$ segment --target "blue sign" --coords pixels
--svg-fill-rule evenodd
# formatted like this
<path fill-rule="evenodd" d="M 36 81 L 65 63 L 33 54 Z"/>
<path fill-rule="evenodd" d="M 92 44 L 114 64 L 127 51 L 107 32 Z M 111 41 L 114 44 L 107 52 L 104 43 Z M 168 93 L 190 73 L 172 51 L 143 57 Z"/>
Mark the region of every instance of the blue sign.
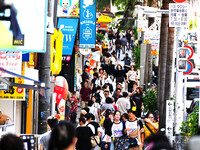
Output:
<path fill-rule="evenodd" d="M 80 0 L 80 39 L 80 43 L 79 47 L 95 48 L 96 30 L 96 0 Z"/>
<path fill-rule="evenodd" d="M 63 39 L 63 50 L 62 54 L 65 55 L 72 55 L 75 39 L 78 23 L 78 19 L 63 18 L 59 18 L 58 25 L 57 27 L 60 29 L 63 34 L 64 38 Z"/>

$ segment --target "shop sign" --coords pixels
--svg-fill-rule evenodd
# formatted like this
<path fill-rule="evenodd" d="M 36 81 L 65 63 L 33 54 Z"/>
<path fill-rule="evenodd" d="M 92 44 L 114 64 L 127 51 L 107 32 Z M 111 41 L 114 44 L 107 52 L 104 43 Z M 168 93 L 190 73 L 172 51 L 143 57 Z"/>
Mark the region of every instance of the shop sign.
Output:
<path fill-rule="evenodd" d="M 169 27 L 187 27 L 188 25 L 188 5 L 186 4 L 176 4 L 170 3 L 169 6 Z"/>
<path fill-rule="evenodd" d="M 144 43 L 147 44 L 151 44 L 151 54 L 154 55 L 158 55 L 159 50 L 160 38 L 160 33 L 158 32 L 154 32 L 150 31 L 152 32 L 145 32 L 144 37 Z"/>
<path fill-rule="evenodd" d="M 78 23 L 78 19 L 64 18 L 59 18 L 58 25 L 58 27 L 61 31 L 63 35 L 63 50 L 62 54 L 65 55 L 72 55 L 74 45 L 76 34 Z"/>
<path fill-rule="evenodd" d="M 12 19 L 8 21 L 3 19 L 1 19 L 0 24 L 0 51 L 19 51 L 34 52 L 45 53 L 46 51 L 46 47 L 47 19 L 47 9 L 48 1 L 46 0 L 13 0 L 12 3 L 13 7 L 6 9 L 5 12 L 4 11 L 2 7 L 1 10 L 3 14 L 4 12 L 6 17 L 11 17 Z"/>
<path fill-rule="evenodd" d="M 22 52 L 12 52 L 0 51 L 0 67 L 6 70 L 10 71 L 14 73 L 19 74 L 21 75 L 22 61 Z M 8 74 L 4 72 L 0 71 L 0 77 L 13 77 L 13 75 Z"/>
<path fill-rule="evenodd" d="M 1 90 L 0 93 L 0 100 L 25 100 L 25 89 L 20 87 L 9 86 L 8 90 Z M 24 84 L 24 79 L 17 77 L 13 78 L 8 79 L 12 82 L 20 84 Z"/>
<path fill-rule="evenodd" d="M 77 18 L 79 13 L 79 0 L 59 0 L 58 3 L 57 12 L 57 16 L 60 17 L 73 17 Z"/>
<path fill-rule="evenodd" d="M 80 35 L 79 40 L 80 38 L 80 43 L 79 47 L 82 47 L 95 48 L 96 32 L 96 0 L 81 0 L 80 3 Z"/>
<path fill-rule="evenodd" d="M 142 20 L 138 21 L 138 31 L 146 31 L 148 28 L 148 20 Z"/>

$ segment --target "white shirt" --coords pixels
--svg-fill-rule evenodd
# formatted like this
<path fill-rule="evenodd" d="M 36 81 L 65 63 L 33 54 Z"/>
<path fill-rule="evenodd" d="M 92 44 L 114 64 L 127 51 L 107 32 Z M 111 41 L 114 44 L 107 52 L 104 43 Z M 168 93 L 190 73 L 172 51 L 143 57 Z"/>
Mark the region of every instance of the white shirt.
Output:
<path fill-rule="evenodd" d="M 136 71 L 132 71 L 130 69 L 127 73 L 128 80 L 132 81 L 136 81 L 137 77 L 137 75 Z"/>
<path fill-rule="evenodd" d="M 112 65 L 116 65 L 116 59 L 115 58 L 111 56 L 110 59 L 110 60 L 112 63 Z"/>
<path fill-rule="evenodd" d="M 121 122 L 119 123 L 113 123 L 112 128 L 111 126 L 111 130 L 112 134 L 111 137 L 119 137 L 123 136 L 123 123 Z"/>
<path fill-rule="evenodd" d="M 137 124 L 137 120 L 133 121 L 126 121 L 125 123 L 125 127 L 126 129 L 129 128 L 132 130 L 127 131 L 127 135 L 128 135 L 133 131 L 136 129 L 137 129 L 138 125 Z"/>
<path fill-rule="evenodd" d="M 126 97 L 122 97 L 118 99 L 116 104 L 118 108 L 119 111 L 123 114 L 123 113 L 127 113 L 127 110 L 130 109 L 130 103 L 129 99 L 125 98 Z"/>

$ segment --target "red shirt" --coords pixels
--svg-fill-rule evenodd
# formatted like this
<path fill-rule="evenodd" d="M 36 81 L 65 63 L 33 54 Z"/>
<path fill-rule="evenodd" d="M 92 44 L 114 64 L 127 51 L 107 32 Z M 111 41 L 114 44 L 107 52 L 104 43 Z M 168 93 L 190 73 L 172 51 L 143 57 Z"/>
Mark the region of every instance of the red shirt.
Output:
<path fill-rule="evenodd" d="M 92 92 L 90 88 L 86 88 L 85 87 L 81 88 L 80 94 L 81 94 L 82 101 L 89 101 L 90 99 L 90 94 L 92 94 Z"/>

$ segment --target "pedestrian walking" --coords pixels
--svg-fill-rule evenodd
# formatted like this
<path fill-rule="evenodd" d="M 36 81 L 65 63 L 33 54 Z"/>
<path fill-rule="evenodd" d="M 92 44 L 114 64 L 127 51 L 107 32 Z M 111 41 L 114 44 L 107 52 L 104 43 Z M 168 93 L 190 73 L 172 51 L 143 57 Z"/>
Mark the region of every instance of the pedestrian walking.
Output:
<path fill-rule="evenodd" d="M 141 87 L 137 87 L 136 89 L 136 93 L 132 96 L 130 100 L 131 106 L 131 108 L 136 107 L 136 115 L 139 119 L 141 116 L 141 112 L 143 108 L 143 101 L 144 103 L 143 98 L 143 91 Z"/>
<path fill-rule="evenodd" d="M 130 30 L 128 30 L 126 34 L 126 36 L 128 43 L 128 50 L 130 50 L 131 46 L 130 48 L 131 42 L 131 37 Z"/>
<path fill-rule="evenodd" d="M 85 65 L 84 68 L 84 70 L 82 74 L 82 85 L 83 87 L 83 83 L 86 82 L 90 83 L 88 71 L 88 66 Z"/>
<path fill-rule="evenodd" d="M 110 118 L 106 118 L 104 121 L 103 126 L 103 132 L 100 133 L 103 135 L 101 145 L 101 150 L 110 150 L 111 142 L 111 133 L 112 135 L 111 130 L 112 122 Z"/>
<path fill-rule="evenodd" d="M 93 76 L 93 80 L 92 78 L 91 85 L 92 93 L 94 94 L 97 90 L 97 86 L 101 86 L 99 85 L 101 84 L 98 76 L 98 73 L 94 73 Z"/>
<path fill-rule="evenodd" d="M 76 96 L 76 92 L 74 92 L 76 91 L 72 92 L 71 103 L 70 115 L 72 112 L 77 112 L 78 106 L 77 105 L 78 101 Z"/>
<path fill-rule="evenodd" d="M 117 62 L 117 59 L 114 52 L 112 52 L 111 55 L 110 60 L 110 64 L 109 68 L 110 72 L 109 71 L 110 74 L 108 75 L 113 75 L 114 73 L 115 66 Z"/>
<path fill-rule="evenodd" d="M 111 129 L 112 134 L 111 137 L 112 137 L 111 140 L 111 150 L 119 150 L 123 149 L 124 150 L 129 148 L 128 145 L 127 141 L 128 143 L 128 141 L 126 137 L 124 135 L 124 123 L 120 121 L 121 115 L 120 111 L 115 111 L 114 114 L 114 119 Z"/>
<path fill-rule="evenodd" d="M 124 61 L 124 66 L 129 66 L 130 66 L 131 62 L 132 62 L 130 57 L 129 56 L 127 52 L 126 55 L 121 61 Z M 125 68 L 126 67 L 124 67 L 124 68 Z"/>
<path fill-rule="evenodd" d="M 117 36 L 117 40 L 115 41 L 116 51 L 116 56 L 118 56 L 119 59 L 120 57 L 120 52 L 122 47 L 122 43 L 119 36 Z M 117 54 L 118 54 L 119 55 L 117 55 Z"/>
<path fill-rule="evenodd" d="M 115 107 L 114 109 L 112 102 L 113 104 L 113 102 L 112 98 L 108 97 L 106 99 L 106 103 L 102 105 L 102 111 L 106 111 L 104 110 L 110 109 L 113 113 L 115 111 Z"/>
<path fill-rule="evenodd" d="M 130 91 L 130 90 L 133 86 L 134 81 L 135 82 L 138 83 L 138 78 L 137 73 L 134 67 L 134 65 L 131 65 L 131 70 L 128 71 L 126 75 L 127 76 L 126 80 L 128 83 L 128 91 Z"/>
<path fill-rule="evenodd" d="M 85 116 L 81 116 L 79 119 L 79 123 L 80 125 L 81 126 L 77 127 L 76 132 L 76 137 L 77 141 L 76 146 L 76 150 L 90 150 L 92 149 L 91 140 L 91 139 L 93 135 L 93 133 L 90 127 L 86 126 L 86 121 L 84 117 Z"/>
<path fill-rule="evenodd" d="M 65 121 L 60 121 L 59 123 L 52 132 L 49 143 L 48 150 L 71 150 L 75 149 L 76 142 L 75 133 L 75 129 L 73 125 L 69 122 Z"/>
<path fill-rule="evenodd" d="M 159 124 L 158 123 L 154 123 L 154 117 L 153 113 L 147 113 L 147 114 L 144 120 L 145 123 L 143 127 L 144 127 L 144 139 L 145 139 L 151 135 L 152 134 L 154 134 L 158 132 L 159 128 Z"/>
<path fill-rule="evenodd" d="M 126 97 L 128 97 L 128 93 L 127 92 L 123 92 L 123 97 L 119 98 L 116 103 L 117 106 L 119 111 L 123 114 L 123 113 L 127 113 L 127 112 L 130 108 L 130 103 L 128 98 Z"/>
<path fill-rule="evenodd" d="M 51 136 L 52 130 L 56 127 L 58 123 L 58 119 L 53 116 L 49 116 L 47 119 L 47 125 L 48 125 L 50 129 L 51 130 L 43 134 L 39 137 L 39 150 L 44 150 L 42 149 L 47 150 L 48 150 L 49 142 Z"/>
<path fill-rule="evenodd" d="M 129 150 L 142 150 L 141 138 L 141 134 L 140 134 L 143 130 L 140 126 L 139 122 L 137 121 L 135 113 L 137 112 L 133 111 L 131 110 L 133 109 L 129 109 L 128 112 L 129 119 L 125 124 L 125 128 L 124 133 L 128 136 L 129 140 Z"/>
<path fill-rule="evenodd" d="M 119 83 L 123 83 L 125 78 L 125 74 L 123 69 L 122 71 L 122 67 L 119 63 L 117 66 L 117 68 L 114 72 L 114 78 L 116 79 L 116 83 L 121 82 Z"/>
<path fill-rule="evenodd" d="M 119 88 L 117 88 L 112 97 L 114 98 L 115 103 L 116 103 L 118 99 L 122 97 L 121 93 L 121 89 Z"/>
<path fill-rule="evenodd" d="M 81 88 L 79 101 L 81 102 L 81 108 L 83 108 L 87 107 L 88 103 L 89 99 L 90 100 L 92 93 L 91 89 L 88 87 L 88 83 L 86 82 L 84 82 L 84 86 Z"/>
<path fill-rule="evenodd" d="M 123 55 L 124 54 L 125 54 L 126 49 L 128 40 L 126 39 L 125 34 L 121 40 L 122 46 Z"/>

